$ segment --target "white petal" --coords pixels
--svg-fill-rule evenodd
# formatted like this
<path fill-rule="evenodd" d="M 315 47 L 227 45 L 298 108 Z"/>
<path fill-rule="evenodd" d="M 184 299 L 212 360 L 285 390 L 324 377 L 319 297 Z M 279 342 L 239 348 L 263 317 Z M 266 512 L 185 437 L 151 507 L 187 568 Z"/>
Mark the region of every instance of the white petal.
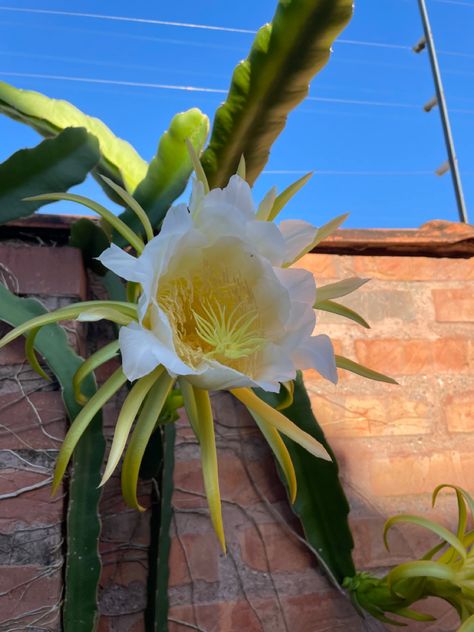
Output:
<path fill-rule="evenodd" d="M 250 187 L 247 182 L 237 175 L 235 175 L 230 178 L 228 185 L 223 189 L 212 189 L 206 197 L 204 203 L 204 207 L 208 205 L 221 205 L 223 204 L 231 206 L 235 209 L 233 214 L 237 213 L 248 219 L 255 219 L 256 211 L 252 197 Z M 206 212 L 204 208 L 202 212 Z"/>
<path fill-rule="evenodd" d="M 317 228 L 306 222 L 301 220 L 286 220 L 279 223 L 279 228 L 286 242 L 286 251 L 284 259 L 285 262 L 290 263 L 297 259 L 299 254 L 305 250 L 313 241 L 317 232 Z"/>
<path fill-rule="evenodd" d="M 284 287 L 288 290 L 291 302 L 298 302 L 307 304 L 313 307 L 316 299 L 316 287 L 313 275 L 308 270 L 294 268 L 290 269 L 274 268 L 275 274 Z"/>
<path fill-rule="evenodd" d="M 160 236 L 175 233 L 183 234 L 193 226 L 191 215 L 186 204 L 179 204 L 170 208 L 166 214 L 160 232 Z"/>
<path fill-rule="evenodd" d="M 266 381 L 263 377 L 261 381 L 259 378 L 252 379 L 242 373 L 213 360 L 207 360 L 201 373 L 197 374 L 187 374 L 186 379 L 196 387 L 209 390 L 225 390 L 233 388 L 250 387 L 260 387 L 267 391 L 278 392 L 280 387 L 279 382 Z"/>
<path fill-rule="evenodd" d="M 122 356 L 122 364 L 123 370 L 127 378 L 131 381 L 135 380 L 149 373 L 161 363 L 160 352 L 160 346 L 156 344 L 156 339 L 152 333 L 135 323 L 120 329 L 119 338 L 120 348 Z"/>
<path fill-rule="evenodd" d="M 174 350 L 157 338 L 154 333 L 148 330 L 136 323 L 132 323 L 131 325 L 121 328 L 119 335 L 120 348 L 122 355 L 122 361 L 123 371 L 129 380 L 134 380 L 146 375 L 156 367 L 161 364 L 173 375 L 185 375 L 192 370 L 179 359 Z"/>
<path fill-rule="evenodd" d="M 331 340 L 327 335 L 322 334 L 312 337 L 306 341 L 304 345 L 297 349 L 293 355 L 294 360 L 297 367 L 302 370 L 310 368 L 314 368 L 325 378 L 336 384 L 338 379 L 333 348 Z"/>
<path fill-rule="evenodd" d="M 114 244 L 110 244 L 112 245 L 100 254 L 102 255 L 96 258 L 107 268 L 126 280 L 140 282 L 140 274 L 139 270 L 138 259 L 125 252 L 125 251 Z"/>
<path fill-rule="evenodd" d="M 278 266 L 282 264 L 285 258 L 286 245 L 283 237 L 277 226 L 271 222 L 256 221 L 246 222 L 246 241 L 253 245 L 256 252 L 270 261 L 274 266 Z"/>
<path fill-rule="evenodd" d="M 287 350 L 276 344 L 271 343 L 266 345 L 262 352 L 262 359 L 258 377 L 255 378 L 259 385 L 265 382 L 269 382 L 276 385 L 282 382 L 293 380 L 296 376 L 296 370 L 290 354 Z M 265 390 L 270 390 L 262 386 Z"/>

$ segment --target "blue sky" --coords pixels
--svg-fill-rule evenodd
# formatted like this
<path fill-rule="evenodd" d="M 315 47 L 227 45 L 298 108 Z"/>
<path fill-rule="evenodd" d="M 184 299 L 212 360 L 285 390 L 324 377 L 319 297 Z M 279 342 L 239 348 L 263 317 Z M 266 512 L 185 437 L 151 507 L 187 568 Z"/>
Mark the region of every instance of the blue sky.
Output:
<path fill-rule="evenodd" d="M 349 227 L 415 227 L 433 219 L 458 220 L 450 174 L 438 178 L 433 171 L 447 159 L 438 110 L 426 115 L 421 106 L 433 96 L 434 89 L 427 53 L 416 55 L 410 49 L 423 33 L 416 0 L 358 0 L 352 21 L 336 43 L 330 63 L 312 82 L 309 99 L 291 113 L 285 130 L 273 147 L 269 163 L 254 188 L 257 199 L 274 183 L 280 190 L 309 169 L 316 172 L 309 184 L 284 211 L 281 218 L 301 217 L 317 225 L 350 210 Z M 115 133 L 131 142 L 148 161 L 174 113 L 197 105 L 211 117 L 224 95 L 218 92 L 165 89 L 159 85 L 189 86 L 220 91 L 227 89 L 233 67 L 245 56 L 254 37 L 250 33 L 272 17 L 276 0 L 221 0 L 150 2 L 55 0 L 0 0 L 0 78 L 22 88 L 37 90 L 54 97 L 67 99 L 85 112 L 102 118 Z M 439 56 L 470 219 L 474 216 L 474 0 L 427 0 Z M 35 132 L 2 116 L 0 120 L 0 161 L 22 147 L 33 145 L 39 140 Z M 47 13 L 41 11 L 65 11 L 224 27 L 227 31 Z M 81 186 L 84 193 L 102 199 L 93 181 Z M 47 206 L 47 211 L 83 212 L 78 206 Z"/>

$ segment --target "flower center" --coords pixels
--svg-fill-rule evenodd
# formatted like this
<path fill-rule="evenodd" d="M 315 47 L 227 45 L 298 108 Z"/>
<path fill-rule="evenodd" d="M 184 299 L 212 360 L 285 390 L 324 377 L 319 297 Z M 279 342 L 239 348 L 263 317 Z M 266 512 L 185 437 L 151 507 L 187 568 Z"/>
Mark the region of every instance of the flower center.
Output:
<path fill-rule="evenodd" d="M 265 343 L 264 333 L 255 298 L 247 281 L 239 271 L 203 260 L 201 267 L 188 275 L 168 279 L 164 277 L 157 294 L 158 304 L 166 313 L 173 329 L 175 348 L 182 360 L 195 368 L 204 358 L 213 359 L 248 375 L 254 374 L 257 355 Z"/>

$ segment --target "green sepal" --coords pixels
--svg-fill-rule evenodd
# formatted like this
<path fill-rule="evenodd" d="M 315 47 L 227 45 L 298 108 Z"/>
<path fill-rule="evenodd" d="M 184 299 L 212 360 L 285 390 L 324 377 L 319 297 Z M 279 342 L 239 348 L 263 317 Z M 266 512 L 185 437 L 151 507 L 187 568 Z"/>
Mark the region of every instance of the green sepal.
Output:
<path fill-rule="evenodd" d="M 319 300 L 314 304 L 314 309 L 329 312 L 343 317 L 353 321 L 366 328 L 370 328 L 370 326 L 365 319 L 353 310 L 332 300 L 327 300 L 319 301 Z"/>
<path fill-rule="evenodd" d="M 137 494 L 137 485 L 140 468 L 147 444 L 155 428 L 158 419 L 167 397 L 176 378 L 171 378 L 165 370 L 160 375 L 153 385 L 145 401 L 128 444 L 123 463 L 121 475 L 122 492 L 125 502 L 131 507 L 142 511 L 145 509 L 138 503 Z"/>
<path fill-rule="evenodd" d="M 75 418 L 68 431 L 61 447 L 56 463 L 52 487 L 52 496 L 56 493 L 61 482 L 72 454 L 81 437 L 96 415 L 113 395 L 124 385 L 127 380 L 120 366 L 94 394 L 88 401 Z"/>
<path fill-rule="evenodd" d="M 290 185 L 280 194 L 276 198 L 267 218 L 266 216 L 267 221 L 273 221 L 284 207 L 309 180 L 312 176 L 314 172 L 310 172 L 305 175 Z"/>
<path fill-rule="evenodd" d="M 139 254 L 143 251 L 144 243 L 140 237 L 125 223 L 106 208 L 87 197 L 75 194 L 65 193 L 46 193 L 48 194 L 39 195 L 24 199 L 29 200 L 38 201 L 47 200 L 54 201 L 65 200 L 75 202 L 91 209 L 104 219 L 108 224 L 122 236 L 126 243 L 132 246 Z"/>
<path fill-rule="evenodd" d="M 341 369 L 349 371 L 371 380 L 384 382 L 397 385 L 399 384 L 395 379 L 373 370 L 343 356 L 335 354 L 335 358 L 336 366 Z"/>
<path fill-rule="evenodd" d="M 335 298 L 339 298 L 347 295 L 355 291 L 370 280 L 366 278 L 351 277 L 341 281 L 325 285 L 317 288 L 317 303 L 321 301 L 331 300 Z"/>
<path fill-rule="evenodd" d="M 92 373 L 100 366 L 117 356 L 119 351 L 119 341 L 115 340 L 106 345 L 88 357 L 82 364 L 75 373 L 72 380 L 72 384 L 75 398 L 79 404 L 84 405 L 87 403 L 88 399 L 81 391 L 81 385 L 85 378 Z"/>

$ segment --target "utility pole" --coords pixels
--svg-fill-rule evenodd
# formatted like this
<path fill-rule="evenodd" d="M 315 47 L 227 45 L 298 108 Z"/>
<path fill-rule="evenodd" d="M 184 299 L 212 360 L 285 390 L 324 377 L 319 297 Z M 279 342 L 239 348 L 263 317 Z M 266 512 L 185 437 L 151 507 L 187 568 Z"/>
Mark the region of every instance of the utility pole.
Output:
<path fill-rule="evenodd" d="M 415 53 L 421 52 L 426 45 L 428 50 L 436 91 L 436 104 L 439 106 L 448 158 L 457 204 L 459 216 L 461 222 L 468 223 L 467 212 L 463 193 L 461 180 L 448 113 L 435 46 L 427 9 L 425 0 L 418 0 L 419 8 L 423 24 L 425 37 L 414 48 Z M 433 105 L 431 102 L 425 106 L 425 111 L 430 111 Z"/>

